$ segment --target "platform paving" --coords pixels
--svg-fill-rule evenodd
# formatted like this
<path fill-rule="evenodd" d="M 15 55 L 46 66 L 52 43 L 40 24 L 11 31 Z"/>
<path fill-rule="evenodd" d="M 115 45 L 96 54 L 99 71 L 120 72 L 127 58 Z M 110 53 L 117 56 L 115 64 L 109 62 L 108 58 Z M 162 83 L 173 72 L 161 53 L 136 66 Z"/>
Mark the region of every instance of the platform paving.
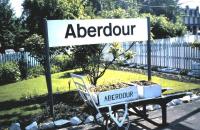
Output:
<path fill-rule="evenodd" d="M 133 116 L 130 116 L 131 124 L 129 130 L 200 130 L 200 99 L 189 103 L 185 103 L 181 105 L 170 107 L 167 108 L 167 119 L 168 125 L 162 128 L 160 127 L 155 126 L 142 119 L 137 118 Z M 58 129 L 61 130 L 103 130 L 105 129 L 96 125 L 82 125 L 80 126 L 68 128 Z M 157 111 L 153 111 L 149 112 L 150 118 L 154 120 L 155 121 L 161 122 L 161 111 L 159 110 L 155 110 Z"/>

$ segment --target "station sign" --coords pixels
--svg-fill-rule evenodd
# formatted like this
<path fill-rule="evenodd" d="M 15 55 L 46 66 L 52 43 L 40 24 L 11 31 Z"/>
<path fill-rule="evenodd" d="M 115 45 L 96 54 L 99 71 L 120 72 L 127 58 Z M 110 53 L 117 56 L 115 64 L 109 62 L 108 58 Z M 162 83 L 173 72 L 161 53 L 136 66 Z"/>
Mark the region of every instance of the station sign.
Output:
<path fill-rule="evenodd" d="M 67 46 L 74 45 L 81 45 L 93 44 L 110 43 L 117 42 L 138 41 L 144 41 L 148 40 L 148 30 L 147 19 L 145 18 L 135 18 L 133 19 L 101 19 L 79 20 L 47 20 L 48 38 L 49 43 L 49 47 Z"/>

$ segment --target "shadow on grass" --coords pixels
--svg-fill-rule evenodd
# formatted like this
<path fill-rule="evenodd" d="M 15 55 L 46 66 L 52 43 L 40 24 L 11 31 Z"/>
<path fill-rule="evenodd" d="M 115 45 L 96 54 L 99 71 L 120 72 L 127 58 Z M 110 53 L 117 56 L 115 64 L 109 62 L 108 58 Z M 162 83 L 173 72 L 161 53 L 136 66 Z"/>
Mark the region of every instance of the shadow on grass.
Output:
<path fill-rule="evenodd" d="M 23 108 L 22 110 L 25 111 L 33 111 L 37 109 L 41 108 L 41 107 L 37 105 L 33 105 L 33 106 Z"/>
<path fill-rule="evenodd" d="M 4 120 L 8 120 L 14 117 L 18 117 L 22 115 L 21 114 L 17 112 L 12 112 L 14 113 L 1 115 L 0 116 L 1 121 L 3 119 Z"/>
<path fill-rule="evenodd" d="M 5 110 L 11 109 L 13 108 L 25 106 L 37 104 L 41 104 L 47 102 L 48 100 L 48 95 L 46 94 L 47 95 L 43 95 L 31 98 L 32 99 L 25 99 L 18 101 L 8 101 L 0 102 L 0 111 Z M 69 92 L 65 92 L 57 93 L 53 94 L 54 102 L 54 103 L 61 102 L 67 103 L 70 104 L 81 104 L 83 103 L 79 96 L 78 97 L 78 92 L 76 91 L 67 91 Z"/>
<path fill-rule="evenodd" d="M 47 98 L 48 100 L 47 95 L 43 95 L 45 96 L 36 97 L 33 99 L 18 101 L 17 102 L 15 101 L 4 103 L 1 102 L 1 104 L 6 104 L 7 106 L 3 105 L 5 106 L 0 107 L 0 125 L 6 127 L 11 125 L 11 123 L 15 122 L 19 122 L 21 126 L 21 128 L 24 128 L 31 123 L 36 120 L 40 122 L 42 122 L 48 118 L 46 114 L 44 112 L 46 111 L 38 111 L 39 109 L 44 110 L 46 110 Z M 62 102 L 70 106 L 72 105 L 74 107 L 69 107 L 74 110 L 76 108 L 81 109 L 79 108 L 82 104 L 83 106 L 83 102 L 78 95 L 78 92 L 76 91 L 69 91 L 71 92 L 57 93 L 53 95 L 54 99 L 54 104 L 56 105 Z"/>
<path fill-rule="evenodd" d="M 0 124 L 3 126 L 7 126 L 11 125 L 11 123 L 19 122 L 20 124 L 25 125 L 30 124 L 32 121 L 32 116 L 31 114 L 25 115 L 24 115 L 20 112 L 14 112 L 10 114 L 8 114 L 0 115 Z M 24 123 L 21 123 L 22 122 Z"/>

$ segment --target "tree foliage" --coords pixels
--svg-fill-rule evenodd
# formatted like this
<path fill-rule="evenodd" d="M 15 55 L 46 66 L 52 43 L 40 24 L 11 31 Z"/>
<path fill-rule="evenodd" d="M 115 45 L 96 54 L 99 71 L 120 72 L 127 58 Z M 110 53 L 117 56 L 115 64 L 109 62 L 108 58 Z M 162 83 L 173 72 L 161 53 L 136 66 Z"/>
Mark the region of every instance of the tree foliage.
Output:
<path fill-rule="evenodd" d="M 152 37 L 155 39 L 168 38 L 172 37 L 181 36 L 185 34 L 186 32 L 186 28 L 181 21 L 181 19 L 179 18 L 176 19 L 178 20 L 174 23 L 170 21 L 167 17 L 163 16 L 157 16 L 149 14 L 142 14 L 141 17 L 150 17 L 151 23 L 151 31 L 153 35 Z"/>
<path fill-rule="evenodd" d="M 32 56 L 35 56 L 44 66 L 44 42 L 43 38 L 44 34 L 44 28 L 43 19 L 45 18 L 49 20 L 62 19 L 77 19 L 90 18 L 86 12 L 90 9 L 84 7 L 85 3 L 84 1 L 80 0 L 25 0 L 23 4 L 24 10 L 23 12 L 24 22 L 29 30 L 30 32 L 30 37 L 25 41 L 27 50 L 31 52 Z M 51 48 L 51 54 L 53 55 L 63 53 L 61 54 L 66 53 L 66 49 L 69 47 L 61 47 L 57 48 Z"/>
<path fill-rule="evenodd" d="M 139 1 L 140 7 L 140 13 L 150 13 L 157 16 L 163 15 L 170 19 L 171 20 L 176 18 L 176 16 L 180 14 L 180 9 L 178 5 L 178 0 L 141 0 Z"/>
<path fill-rule="evenodd" d="M 41 64 L 45 65 L 45 51 L 44 40 L 41 35 L 33 34 L 33 35 L 26 39 L 25 42 L 27 45 L 26 50 L 28 50 L 30 52 L 31 56 L 35 57 Z"/>
<path fill-rule="evenodd" d="M 109 10 L 113 10 L 119 8 L 126 9 L 130 8 L 135 9 L 137 8 L 136 4 L 137 6 L 137 0 L 90 0 L 88 1 L 92 2 L 93 7 L 97 9 L 99 10 L 97 11 Z"/>
<path fill-rule="evenodd" d="M 21 46 L 22 40 L 25 38 L 26 34 L 26 30 L 25 30 L 20 22 L 20 20 L 16 18 L 11 7 L 9 3 L 9 0 L 5 0 L 0 2 L 0 45 L 1 47 L 0 52 L 2 52 L 6 49 L 10 48 L 17 49 Z"/>
<path fill-rule="evenodd" d="M 45 52 L 45 48 L 44 37 L 43 39 L 42 35 L 34 34 L 32 35 L 25 40 L 26 47 L 24 48 L 28 51 L 28 53 L 29 51 L 31 56 L 36 58 L 44 67 L 45 65 L 45 56 L 46 58 Z M 50 54 L 51 58 L 53 58 L 57 55 L 62 53 L 63 54 L 67 54 L 67 52 L 66 48 L 60 47 L 56 47 L 58 48 L 50 48 Z"/>
<path fill-rule="evenodd" d="M 117 62 L 121 62 L 122 60 L 125 61 L 132 58 L 133 56 L 133 54 L 129 51 L 128 50 L 134 45 L 132 44 L 127 50 L 123 50 L 123 49 L 120 44 L 121 43 L 116 42 L 112 44 L 111 45 L 108 53 L 111 54 L 112 57 L 111 57 L 110 61 L 104 61 L 104 49 L 106 48 L 106 44 L 100 44 L 94 45 L 82 46 L 74 47 L 73 52 L 74 61 L 78 67 L 81 67 L 84 73 L 87 74 L 88 74 L 88 78 L 90 82 L 94 85 L 96 85 L 99 78 L 103 76 L 106 71 L 112 64 Z"/>
<path fill-rule="evenodd" d="M 126 10 L 121 8 L 116 8 L 118 9 L 109 10 L 101 11 L 101 17 L 106 18 L 133 18 L 138 16 L 137 12 L 132 9 L 128 8 L 130 9 Z"/>
<path fill-rule="evenodd" d="M 49 20 L 62 19 L 80 19 L 90 17 L 88 16 L 87 15 L 84 6 L 84 2 L 81 0 L 25 0 L 23 4 L 23 8 L 24 8 L 23 14 L 24 20 L 26 24 L 28 29 L 29 29 L 31 34 L 37 33 L 38 34 L 42 35 L 43 33 L 43 19 L 45 18 Z"/>

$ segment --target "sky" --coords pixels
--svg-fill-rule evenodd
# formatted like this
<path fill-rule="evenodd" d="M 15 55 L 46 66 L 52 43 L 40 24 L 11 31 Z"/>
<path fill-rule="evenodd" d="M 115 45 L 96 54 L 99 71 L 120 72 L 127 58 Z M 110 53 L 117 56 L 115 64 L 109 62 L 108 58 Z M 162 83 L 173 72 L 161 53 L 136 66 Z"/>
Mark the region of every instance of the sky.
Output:
<path fill-rule="evenodd" d="M 12 8 L 15 10 L 15 13 L 17 17 L 20 17 L 23 9 L 24 8 L 20 5 L 22 4 L 24 0 L 10 0 Z M 181 7 L 185 8 L 186 5 L 189 5 L 190 8 L 196 8 L 198 5 L 200 8 L 200 0 L 179 0 L 179 5 L 180 3 Z"/>

